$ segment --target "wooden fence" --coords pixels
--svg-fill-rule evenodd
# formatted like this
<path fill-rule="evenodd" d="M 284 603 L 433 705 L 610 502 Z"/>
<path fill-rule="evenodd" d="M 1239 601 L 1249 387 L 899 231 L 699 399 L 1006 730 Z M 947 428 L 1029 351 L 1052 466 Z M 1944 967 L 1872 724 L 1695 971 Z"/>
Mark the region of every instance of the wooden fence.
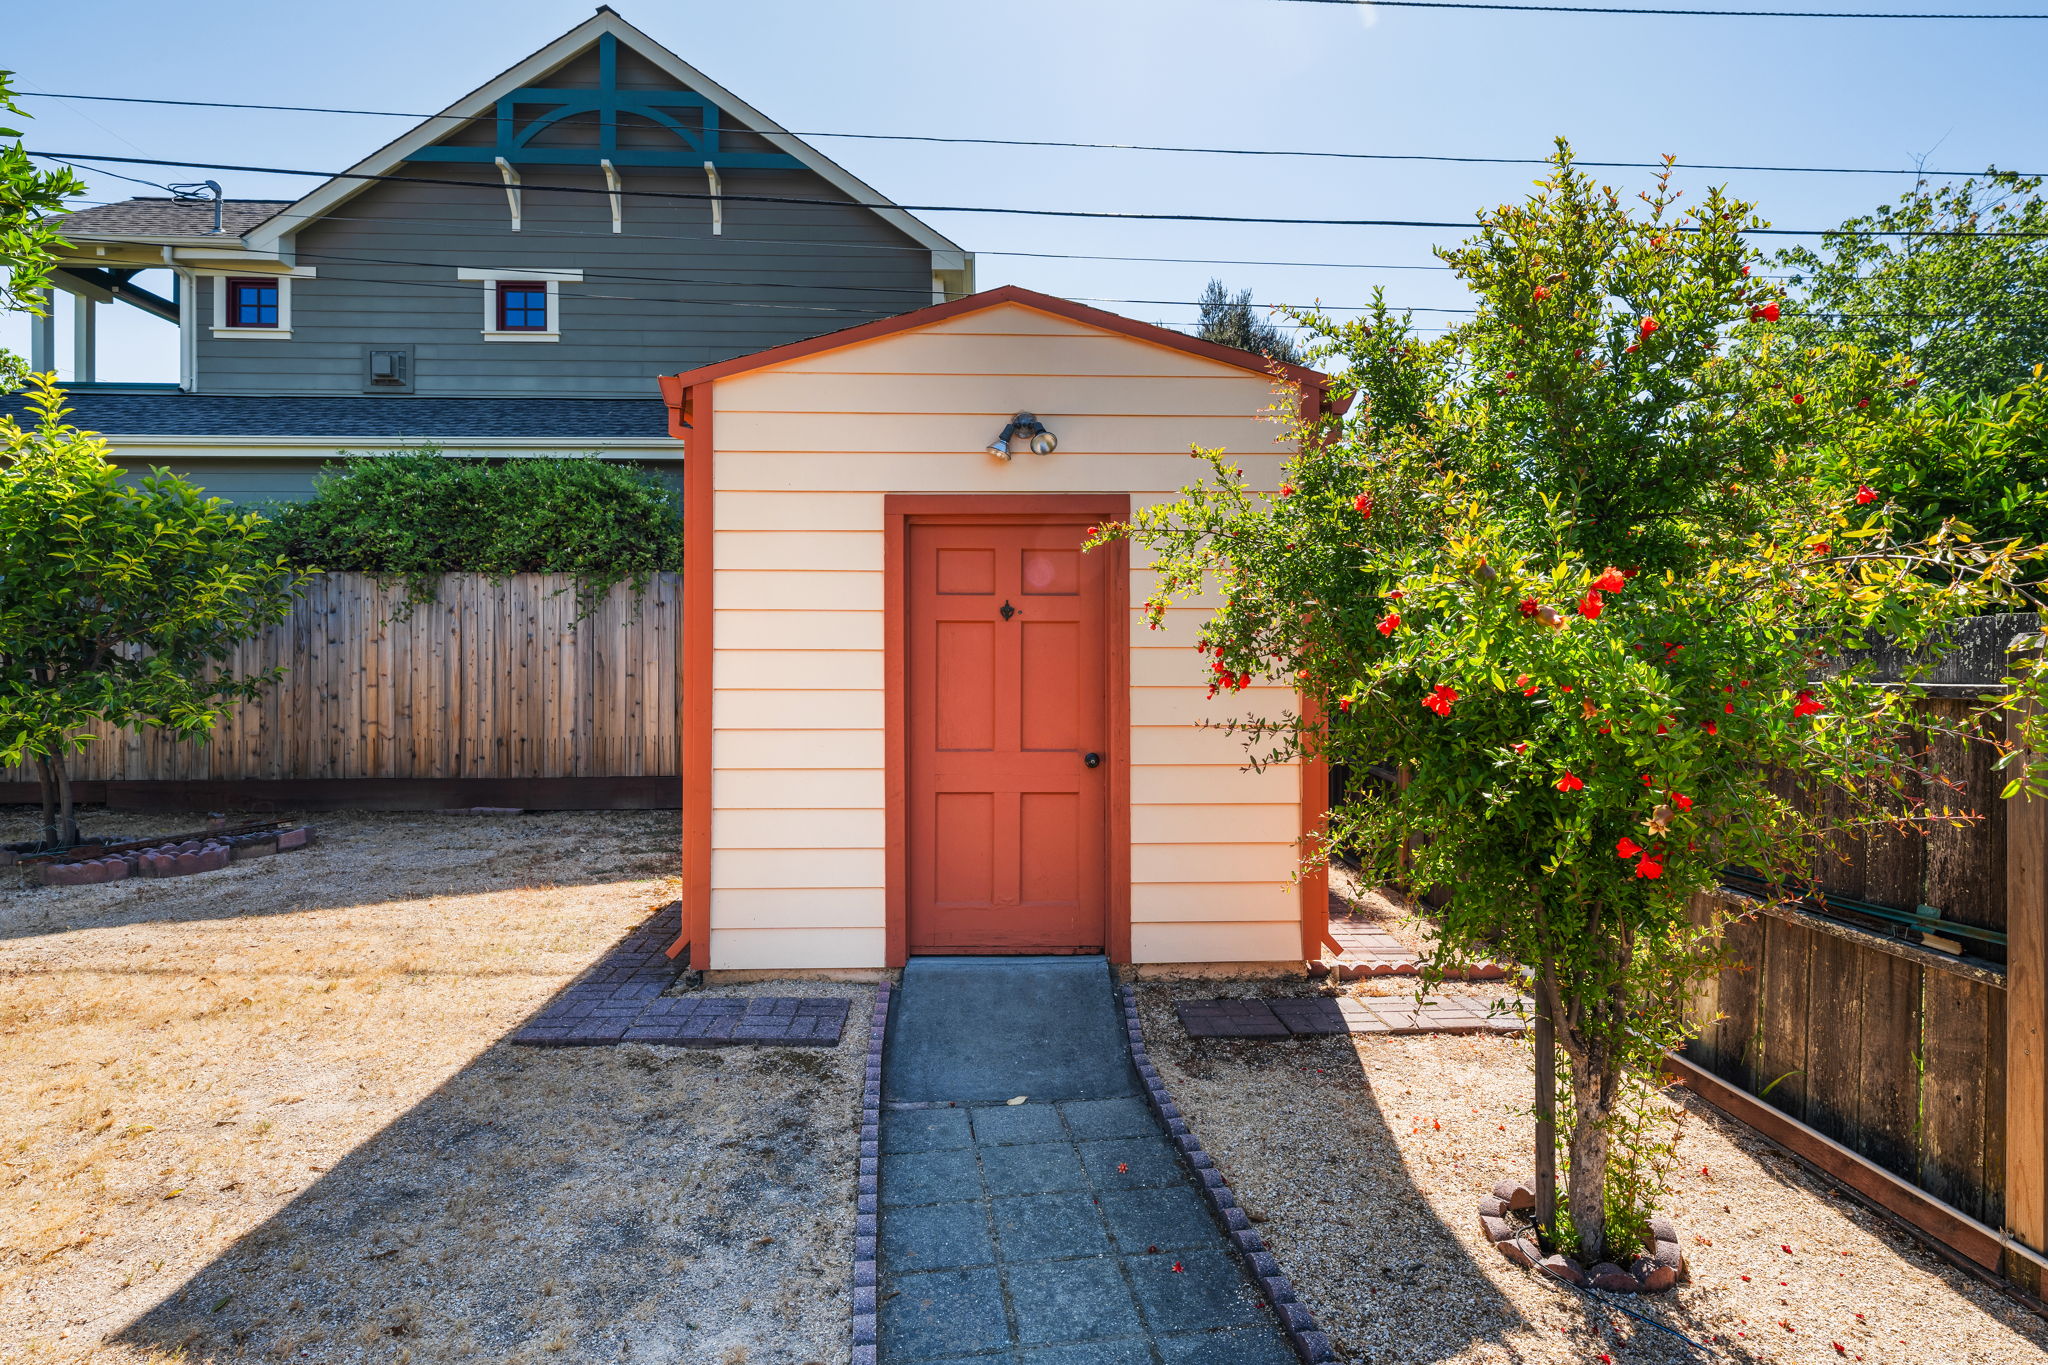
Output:
<path fill-rule="evenodd" d="M 572 578 L 565 575 L 520 575 L 499 582 L 472 573 L 443 576 L 435 600 L 406 610 L 404 587 L 339 572 L 309 579 L 287 621 L 242 645 L 234 666 L 238 671 L 283 665 L 284 679 L 257 701 L 233 708 L 207 742 L 176 741 L 154 732 L 107 731 L 72 762 L 89 797 L 101 785 L 182 784 L 197 790 L 235 783 L 253 792 L 287 784 L 309 794 L 328 783 L 335 792 L 393 791 L 392 783 L 440 783 L 440 790 L 476 793 L 549 779 L 674 779 L 679 773 L 680 574 L 657 575 L 642 596 L 619 584 L 581 616 Z M 14 785 L 33 773 L 0 773 Z"/>
<path fill-rule="evenodd" d="M 1970 1254 L 1997 1263 L 2002 1230 L 2037 1252 L 2048 1250 L 2048 1174 L 2039 1151 L 2048 1128 L 2041 1053 L 2048 1020 L 2039 960 L 2048 918 L 2039 871 L 2048 848 L 2038 803 L 1999 799 L 2007 774 L 1994 771 L 1991 748 L 1936 738 L 1932 757 L 1953 788 L 1925 793 L 1931 806 L 1972 813 L 1967 823 L 1839 839 L 1820 871 L 1821 891 L 1903 912 L 1933 907 L 1948 921 L 2009 935 L 2009 945 L 1954 935 L 1961 951 L 1840 906 L 1836 915 L 1790 906 L 1751 915 L 1728 930 L 1733 966 L 1705 985 L 1695 1004 L 1703 1033 L 1687 1050 L 1687 1059 L 1982 1224 Z M 2014 617 L 1985 621 L 1978 634 L 2002 643 L 1941 674 L 1933 694 L 1917 703 L 1930 718 L 1957 719 L 2003 670 L 2002 642 L 2018 632 Z M 2031 1285 L 2039 1279 L 2039 1263 L 2015 1266 L 2016 1247 L 2005 1243 L 2005 1270 Z M 1930 1230 L 1957 1246 L 1939 1225 L 1948 1215 L 1937 1210 Z"/>

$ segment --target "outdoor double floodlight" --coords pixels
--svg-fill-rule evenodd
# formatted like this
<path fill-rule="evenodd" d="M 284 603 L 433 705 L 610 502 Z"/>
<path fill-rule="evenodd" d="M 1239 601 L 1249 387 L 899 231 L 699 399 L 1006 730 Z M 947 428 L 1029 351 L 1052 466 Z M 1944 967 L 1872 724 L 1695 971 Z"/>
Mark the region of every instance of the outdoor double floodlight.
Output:
<path fill-rule="evenodd" d="M 1050 455 L 1057 447 L 1057 438 L 1030 412 L 1018 412 L 986 448 L 988 453 L 1004 460 L 1012 459 L 1011 443 L 1014 438 L 1021 436 L 1029 438 L 1029 448 L 1038 455 Z"/>

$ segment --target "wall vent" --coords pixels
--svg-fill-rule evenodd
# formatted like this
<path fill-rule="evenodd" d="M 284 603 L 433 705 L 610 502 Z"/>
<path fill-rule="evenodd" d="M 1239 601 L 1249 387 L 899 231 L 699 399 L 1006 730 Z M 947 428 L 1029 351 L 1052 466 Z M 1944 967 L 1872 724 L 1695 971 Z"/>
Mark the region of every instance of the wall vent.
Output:
<path fill-rule="evenodd" d="M 365 347 L 364 358 L 363 386 L 366 392 L 396 393 L 411 393 L 413 388 L 413 355 L 411 346 L 383 347 Z"/>

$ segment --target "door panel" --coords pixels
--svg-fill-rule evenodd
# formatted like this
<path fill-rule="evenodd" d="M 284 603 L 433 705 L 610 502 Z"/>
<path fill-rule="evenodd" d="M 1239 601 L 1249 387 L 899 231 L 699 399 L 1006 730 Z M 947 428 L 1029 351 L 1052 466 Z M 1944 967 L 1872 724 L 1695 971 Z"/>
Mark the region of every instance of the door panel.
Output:
<path fill-rule="evenodd" d="M 1105 557 L 1080 554 L 1085 522 L 1020 525 L 911 522 L 906 536 L 907 936 L 910 953 L 1046 953 L 1103 951 L 1106 934 L 1109 765 L 1087 768 L 1083 755 L 1109 749 Z"/>

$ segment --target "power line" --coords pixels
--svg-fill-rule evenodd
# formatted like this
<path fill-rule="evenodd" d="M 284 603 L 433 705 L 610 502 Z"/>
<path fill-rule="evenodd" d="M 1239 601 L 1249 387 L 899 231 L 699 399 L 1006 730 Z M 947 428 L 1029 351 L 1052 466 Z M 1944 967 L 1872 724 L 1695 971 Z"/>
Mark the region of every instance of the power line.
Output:
<path fill-rule="evenodd" d="M 2048 20 L 2048 14 L 1993 13 L 1989 14 L 1873 12 L 1803 12 L 1711 9 L 1684 9 L 1495 3 L 1490 0 L 1282 0 L 1287 3 L 1404 8 L 1501 11 L 1539 13 L 1572 13 L 1686 17 L 1762 17 L 1766 18 L 1888 20 Z"/>
<path fill-rule="evenodd" d="M 1233 215 L 1012 207 L 978 205 L 906 204 L 889 201 L 869 202 L 802 196 L 621 189 L 525 182 L 521 190 L 706 202 L 717 201 L 930 213 L 961 213 L 1142 222 L 1191 222 L 1260 225 L 1452 229 L 1465 230 L 1473 226 L 1472 220 L 1302 218 L 1264 215 Z M 308 170 L 295 168 L 91 154 L 55 153 L 29 150 L 28 155 L 65 163 L 99 161 L 372 182 L 425 184 L 495 190 L 499 187 L 487 182 L 454 178 Z M 1741 229 L 1752 235 L 1789 236 L 2032 238 L 2048 237 L 2048 231 L 1923 229 L 1919 230 L 1886 230 L 1798 229 L 1763 227 Z"/>
<path fill-rule="evenodd" d="M 1230 156 L 1492 165 L 1548 165 L 1548 158 L 1197 146 L 1062 140 L 848 132 L 804 132 L 772 127 L 753 131 L 797 137 L 978 146 L 1004 146 Z M 425 114 L 385 110 L 171 99 L 73 93 L 21 92 L 51 98 L 190 107 L 408 118 L 424 121 L 439 119 L 470 121 L 484 115 L 439 113 Z M 1979 172 L 1897 167 L 1790 166 L 1761 164 L 1687 163 L 1688 169 L 1722 171 L 1811 174 L 1969 176 Z M 1597 169 L 1663 169 L 1662 162 L 1579 160 L 1574 164 Z M 1532 8 L 1505 4 L 1497 8 Z"/>

